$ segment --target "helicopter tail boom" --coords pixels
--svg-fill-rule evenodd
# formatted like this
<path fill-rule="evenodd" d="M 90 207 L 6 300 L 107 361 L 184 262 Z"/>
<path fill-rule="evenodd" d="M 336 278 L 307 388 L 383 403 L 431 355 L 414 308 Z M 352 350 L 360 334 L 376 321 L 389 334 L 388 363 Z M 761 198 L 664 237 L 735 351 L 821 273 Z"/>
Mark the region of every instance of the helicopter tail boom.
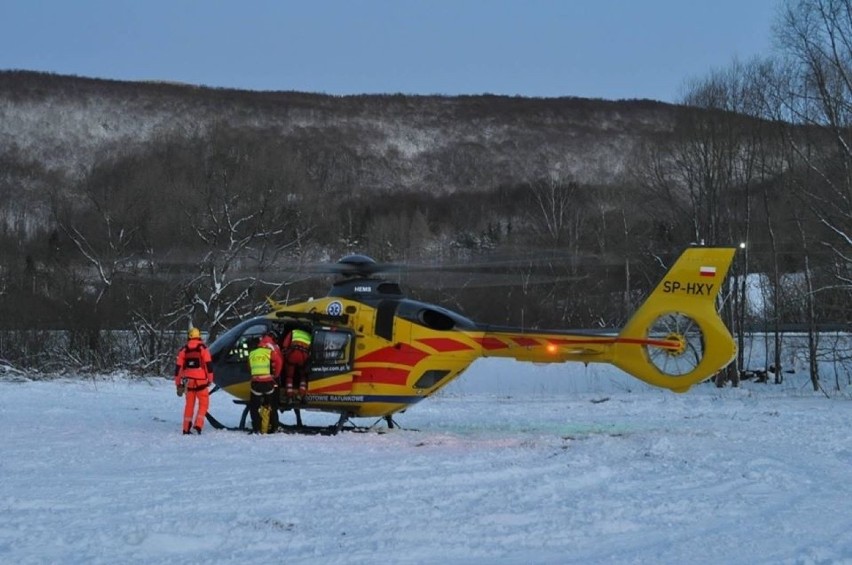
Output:
<path fill-rule="evenodd" d="M 685 392 L 693 385 L 714 375 L 732 360 L 736 352 L 736 345 L 716 310 L 716 299 L 733 258 L 734 248 L 689 248 L 680 256 L 661 281 L 620 332 L 597 333 L 587 332 L 532 332 L 510 328 L 490 328 L 482 335 L 473 338 L 481 348 L 481 355 L 488 357 L 510 357 L 520 361 L 547 363 L 574 361 L 586 363 L 609 363 L 652 385 L 667 388 L 677 392 Z"/>
<path fill-rule="evenodd" d="M 693 385 L 710 377 L 730 363 L 736 353 L 736 347 L 731 335 L 717 312 L 716 300 L 736 251 L 732 248 L 707 248 L 697 247 L 687 249 L 674 264 L 657 286 L 620 332 L 613 345 L 611 362 L 628 373 L 650 384 L 670 389 L 676 392 L 685 392 Z"/>

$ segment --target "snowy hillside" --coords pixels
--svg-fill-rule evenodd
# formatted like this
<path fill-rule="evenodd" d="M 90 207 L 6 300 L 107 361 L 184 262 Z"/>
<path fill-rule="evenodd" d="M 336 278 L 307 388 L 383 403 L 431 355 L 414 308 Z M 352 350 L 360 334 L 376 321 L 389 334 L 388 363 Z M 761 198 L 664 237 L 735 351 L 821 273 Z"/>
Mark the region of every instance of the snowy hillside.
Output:
<path fill-rule="evenodd" d="M 222 124 L 253 133 L 260 139 L 270 131 L 301 146 L 306 153 L 326 153 L 342 168 L 355 154 L 366 160 L 365 188 L 403 188 L 421 190 L 434 187 L 453 188 L 452 163 L 444 172 L 434 166 L 436 159 L 454 161 L 456 167 L 475 168 L 479 176 L 496 169 L 523 180 L 533 169 L 541 173 L 558 165 L 572 172 L 578 180 L 604 184 L 618 174 L 631 147 L 645 137 L 670 131 L 675 106 L 647 101 L 609 101 L 572 98 L 544 99 L 497 96 L 472 96 L 460 97 L 381 95 L 345 97 L 293 92 L 256 92 L 150 82 L 123 82 L 17 71 L 0 71 L 0 141 L 0 156 L 10 155 L 16 163 L 31 163 L 73 177 L 104 159 L 140 151 L 147 142 L 188 139 Z"/>

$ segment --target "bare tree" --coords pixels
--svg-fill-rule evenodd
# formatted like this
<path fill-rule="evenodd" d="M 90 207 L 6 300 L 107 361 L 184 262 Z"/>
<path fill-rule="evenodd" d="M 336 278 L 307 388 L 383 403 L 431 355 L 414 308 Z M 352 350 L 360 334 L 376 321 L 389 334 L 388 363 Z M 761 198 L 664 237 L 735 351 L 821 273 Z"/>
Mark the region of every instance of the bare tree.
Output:
<path fill-rule="evenodd" d="M 538 181 L 531 185 L 531 194 L 537 208 L 534 223 L 552 245 L 558 245 L 569 236 L 570 226 L 576 222 L 576 204 L 575 200 L 578 184 L 570 179 L 564 179 L 558 175 L 553 175 L 546 179 Z"/>
<path fill-rule="evenodd" d="M 145 206 L 141 205 L 146 196 L 142 190 L 127 190 L 128 185 L 108 176 L 104 177 L 89 173 L 81 183 L 84 206 L 80 213 L 74 213 L 80 206 L 75 202 L 69 200 L 65 193 L 55 191 L 53 197 L 53 213 L 58 226 L 73 244 L 89 266 L 96 291 L 94 301 L 97 305 L 112 287 L 118 276 L 135 270 L 140 258 L 146 254 L 146 246 L 140 235 Z"/>
<path fill-rule="evenodd" d="M 183 310 L 187 323 L 207 328 L 211 341 L 231 318 L 253 311 L 258 305 L 252 301 L 254 290 L 262 286 L 271 292 L 285 281 L 266 278 L 266 274 L 285 252 L 297 249 L 311 229 L 301 222 L 297 193 L 288 182 L 294 173 L 287 170 L 288 160 L 284 157 L 279 167 L 269 168 L 257 164 L 269 165 L 268 158 L 260 148 L 233 140 L 228 134 L 221 134 L 203 147 L 199 175 L 189 179 L 189 184 L 180 189 L 187 233 L 200 245 L 197 274 L 184 284 L 185 301 Z"/>
<path fill-rule="evenodd" d="M 590 208 L 586 191 L 582 190 L 579 184 L 569 176 L 553 173 L 546 179 L 537 181 L 531 184 L 530 193 L 533 205 L 530 214 L 529 221 L 534 231 L 542 238 L 545 245 L 557 249 L 568 251 L 571 274 L 577 275 L 585 228 L 589 221 Z"/>
<path fill-rule="evenodd" d="M 839 283 L 852 289 L 852 274 L 849 270 L 852 263 L 852 132 L 852 47 L 852 0 L 788 0 L 784 6 L 781 19 L 775 31 L 786 62 L 785 78 L 788 95 L 783 98 L 791 123 L 820 126 L 816 129 L 802 131 L 815 133 L 817 138 L 791 134 L 788 141 L 796 154 L 815 174 L 817 183 L 800 187 L 805 203 L 831 235 L 819 243 L 831 251 L 845 268 L 837 270 Z"/>
<path fill-rule="evenodd" d="M 102 333 L 105 322 L 121 317 L 121 312 L 114 312 L 116 306 L 126 303 L 127 296 L 123 288 L 115 295 L 114 288 L 125 286 L 118 281 L 134 276 L 150 256 L 150 249 L 142 235 L 146 221 L 145 191 L 138 185 L 124 181 L 113 170 L 114 162 L 107 160 L 86 173 L 78 187 L 79 199 L 75 199 L 73 191 L 53 190 L 52 205 L 55 222 L 84 260 L 85 267 L 78 273 L 70 272 L 65 275 L 79 281 L 78 293 L 75 299 L 68 304 L 71 326 L 69 330 L 71 348 L 81 348 L 78 352 L 67 351 L 70 357 L 78 359 L 80 364 L 102 367 L 112 363 L 107 359 L 111 345 Z"/>

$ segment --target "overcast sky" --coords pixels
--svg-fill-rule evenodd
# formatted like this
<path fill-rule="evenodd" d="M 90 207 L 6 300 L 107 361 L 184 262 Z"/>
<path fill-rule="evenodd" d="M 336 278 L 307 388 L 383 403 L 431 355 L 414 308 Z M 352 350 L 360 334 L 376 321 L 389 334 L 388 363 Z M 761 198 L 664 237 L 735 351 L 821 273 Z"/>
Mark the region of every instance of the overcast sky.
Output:
<path fill-rule="evenodd" d="M 612 99 L 647 98 L 669 102 L 678 101 L 686 81 L 728 66 L 735 57 L 743 61 L 772 52 L 771 28 L 781 0 L 221 0 L 0 0 L 0 70 L 21 69 L 125 80 L 164 80 L 219 87 L 258 90 L 292 90 L 337 94 L 388 93 L 456 95 L 486 93 L 543 97 L 572 96 Z"/>

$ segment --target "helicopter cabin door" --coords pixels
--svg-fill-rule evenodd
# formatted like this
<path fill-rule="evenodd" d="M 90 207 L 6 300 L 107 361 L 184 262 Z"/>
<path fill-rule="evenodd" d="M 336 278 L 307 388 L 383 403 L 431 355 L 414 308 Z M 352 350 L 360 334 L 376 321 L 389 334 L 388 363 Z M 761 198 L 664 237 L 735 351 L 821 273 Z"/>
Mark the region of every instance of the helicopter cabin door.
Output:
<path fill-rule="evenodd" d="M 314 326 L 311 350 L 311 359 L 309 379 L 310 383 L 309 390 L 310 395 L 323 394 L 349 394 L 352 389 L 353 373 L 352 375 L 355 346 L 354 332 L 345 328 L 318 326 Z"/>

